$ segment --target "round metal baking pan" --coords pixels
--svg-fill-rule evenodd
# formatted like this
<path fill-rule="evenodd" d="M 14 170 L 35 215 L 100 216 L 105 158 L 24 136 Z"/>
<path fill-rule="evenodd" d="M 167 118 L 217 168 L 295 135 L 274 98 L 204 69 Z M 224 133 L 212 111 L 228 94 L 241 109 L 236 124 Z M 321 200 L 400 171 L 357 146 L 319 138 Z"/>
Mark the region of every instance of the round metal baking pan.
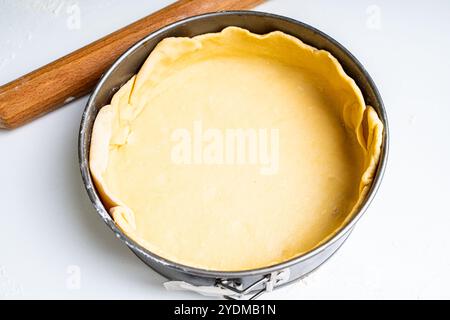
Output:
<path fill-rule="evenodd" d="M 103 76 L 90 97 L 82 117 L 79 135 L 79 160 L 83 182 L 96 211 L 115 234 L 122 241 L 146 264 L 170 280 L 188 283 L 194 286 L 205 286 L 217 288 L 218 294 L 237 296 L 253 292 L 258 294 L 264 291 L 297 280 L 315 269 L 332 256 L 349 235 L 356 223 L 366 210 L 374 196 L 381 182 L 387 159 L 389 134 L 387 116 L 381 97 L 373 81 L 365 69 L 351 53 L 331 37 L 308 25 L 286 17 L 254 11 L 227 11 L 201 15 L 185 19 L 165 27 L 151 34 L 133 46 L 117 60 Z M 338 231 L 334 237 L 308 253 L 277 265 L 251 270 L 232 272 L 205 270 L 182 265 L 158 256 L 139 245 L 119 229 L 103 205 L 93 183 L 88 164 L 92 128 L 99 109 L 109 103 L 114 93 L 134 75 L 138 72 L 144 62 L 153 49 L 164 37 L 191 37 L 205 33 L 218 32 L 228 26 L 238 26 L 249 30 L 254 33 L 263 34 L 277 30 L 287 33 L 314 47 L 328 51 L 337 58 L 348 75 L 354 79 L 361 90 L 367 104 L 374 107 L 384 125 L 384 129 L 381 155 L 376 173 L 371 187 L 358 211 L 350 221 Z"/>

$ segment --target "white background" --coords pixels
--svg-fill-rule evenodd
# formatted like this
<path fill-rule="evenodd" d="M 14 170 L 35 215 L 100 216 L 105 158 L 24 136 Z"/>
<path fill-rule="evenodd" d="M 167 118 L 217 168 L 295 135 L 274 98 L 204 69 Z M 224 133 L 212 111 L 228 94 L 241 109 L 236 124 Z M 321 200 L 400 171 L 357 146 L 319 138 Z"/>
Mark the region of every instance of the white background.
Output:
<path fill-rule="evenodd" d="M 318 1 L 272 0 L 257 9 L 285 15 L 313 25 L 341 42 L 363 63 L 377 84 L 386 105 L 391 129 L 391 152 L 385 177 L 380 190 L 371 206 L 347 242 L 331 260 L 305 280 L 266 295 L 273 299 L 348 298 L 450 298 L 450 141 L 450 1 Z M 94 212 L 81 183 L 76 149 L 79 121 L 87 98 L 82 98 L 26 126 L 10 132 L 0 130 L 0 298 L 170 298 L 203 298 L 195 294 L 165 291 L 162 284 L 165 280 L 142 263 L 118 240 Z M 0 0 L 0 85 L 5 83 L 80 47 L 166 5 L 172 1 L 71 0 Z"/>

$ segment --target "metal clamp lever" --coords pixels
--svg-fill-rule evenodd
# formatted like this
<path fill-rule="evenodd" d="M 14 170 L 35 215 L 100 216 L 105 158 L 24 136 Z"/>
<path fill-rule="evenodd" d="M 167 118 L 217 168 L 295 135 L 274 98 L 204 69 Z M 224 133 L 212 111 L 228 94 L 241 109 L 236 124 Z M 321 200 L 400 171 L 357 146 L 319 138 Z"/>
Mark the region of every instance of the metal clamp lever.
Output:
<path fill-rule="evenodd" d="M 245 296 L 251 292 L 259 286 L 264 285 L 262 289 L 259 290 L 251 296 L 246 299 L 251 300 L 258 299 L 263 293 L 272 291 L 275 286 L 281 283 L 286 281 L 289 277 L 289 270 L 285 270 L 280 272 L 274 272 L 263 277 L 244 289 L 241 288 L 232 281 L 226 280 L 222 280 L 217 283 L 216 286 L 233 292 L 236 294 L 229 295 L 225 295 L 224 298 L 230 300 L 239 300 L 245 298 Z"/>
<path fill-rule="evenodd" d="M 289 281 L 290 275 L 290 269 L 284 269 L 284 270 L 265 275 L 261 278 L 246 288 L 244 290 L 238 280 L 234 280 L 218 279 L 213 286 L 196 286 L 183 281 L 169 281 L 164 283 L 164 286 L 169 290 L 183 290 L 192 291 L 207 296 L 222 297 L 226 299 L 235 300 L 247 298 L 247 299 L 252 300 L 257 298 L 265 292 L 272 291 L 275 286 L 278 286 Z M 254 291 L 256 291 L 253 295 L 245 297 Z M 256 290 L 259 286 L 263 287 L 257 291 Z"/>

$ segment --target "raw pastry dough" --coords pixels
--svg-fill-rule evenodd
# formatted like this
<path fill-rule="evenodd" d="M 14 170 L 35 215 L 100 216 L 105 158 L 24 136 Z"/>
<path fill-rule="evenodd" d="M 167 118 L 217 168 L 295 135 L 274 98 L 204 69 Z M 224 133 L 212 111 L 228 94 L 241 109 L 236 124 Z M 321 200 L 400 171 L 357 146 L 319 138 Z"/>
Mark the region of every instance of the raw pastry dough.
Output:
<path fill-rule="evenodd" d="M 133 239 L 157 255 L 182 264 L 212 270 L 231 271 L 252 269 L 282 262 L 309 251 L 331 237 L 355 212 L 371 184 L 380 154 L 383 126 L 373 108 L 365 105 L 361 91 L 331 54 L 304 44 L 298 39 L 281 32 L 258 35 L 237 27 L 229 27 L 218 33 L 201 35 L 193 38 L 167 38 L 160 42 L 150 55 L 140 71 L 114 95 L 111 104 L 102 108 L 96 119 L 91 140 L 90 169 L 103 202 L 119 227 Z M 170 160 L 174 144 L 171 135 L 177 128 L 192 128 L 195 121 L 201 121 L 204 128 L 275 128 L 279 130 L 279 168 L 276 174 L 264 175 L 256 165 L 180 165 Z"/>

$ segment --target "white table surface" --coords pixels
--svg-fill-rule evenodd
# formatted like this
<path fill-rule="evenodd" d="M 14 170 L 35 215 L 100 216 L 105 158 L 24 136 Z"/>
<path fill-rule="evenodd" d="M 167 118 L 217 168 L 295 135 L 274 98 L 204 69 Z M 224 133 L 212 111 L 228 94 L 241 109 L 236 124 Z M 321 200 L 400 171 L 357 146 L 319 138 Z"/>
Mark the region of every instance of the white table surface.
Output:
<path fill-rule="evenodd" d="M 376 198 L 346 243 L 331 260 L 305 280 L 267 294 L 265 298 L 282 299 L 347 298 L 450 298 L 450 61 L 450 1 L 318 1 L 272 0 L 257 9 L 285 15 L 313 25 L 338 40 L 358 58 L 371 74 L 383 97 L 390 121 L 391 137 L 391 152 L 384 180 Z M 95 213 L 83 188 L 78 168 L 77 137 L 80 117 L 87 98 L 82 98 L 30 124 L 13 131 L 0 131 L 0 298 L 40 298 L 74 299 L 112 298 L 161 299 L 202 298 L 194 293 L 167 292 L 162 285 L 165 280 L 142 263 L 118 240 Z M 172 1 L 122 0 L 0 0 L 0 85 L 5 83 L 80 47 L 166 5 Z"/>

